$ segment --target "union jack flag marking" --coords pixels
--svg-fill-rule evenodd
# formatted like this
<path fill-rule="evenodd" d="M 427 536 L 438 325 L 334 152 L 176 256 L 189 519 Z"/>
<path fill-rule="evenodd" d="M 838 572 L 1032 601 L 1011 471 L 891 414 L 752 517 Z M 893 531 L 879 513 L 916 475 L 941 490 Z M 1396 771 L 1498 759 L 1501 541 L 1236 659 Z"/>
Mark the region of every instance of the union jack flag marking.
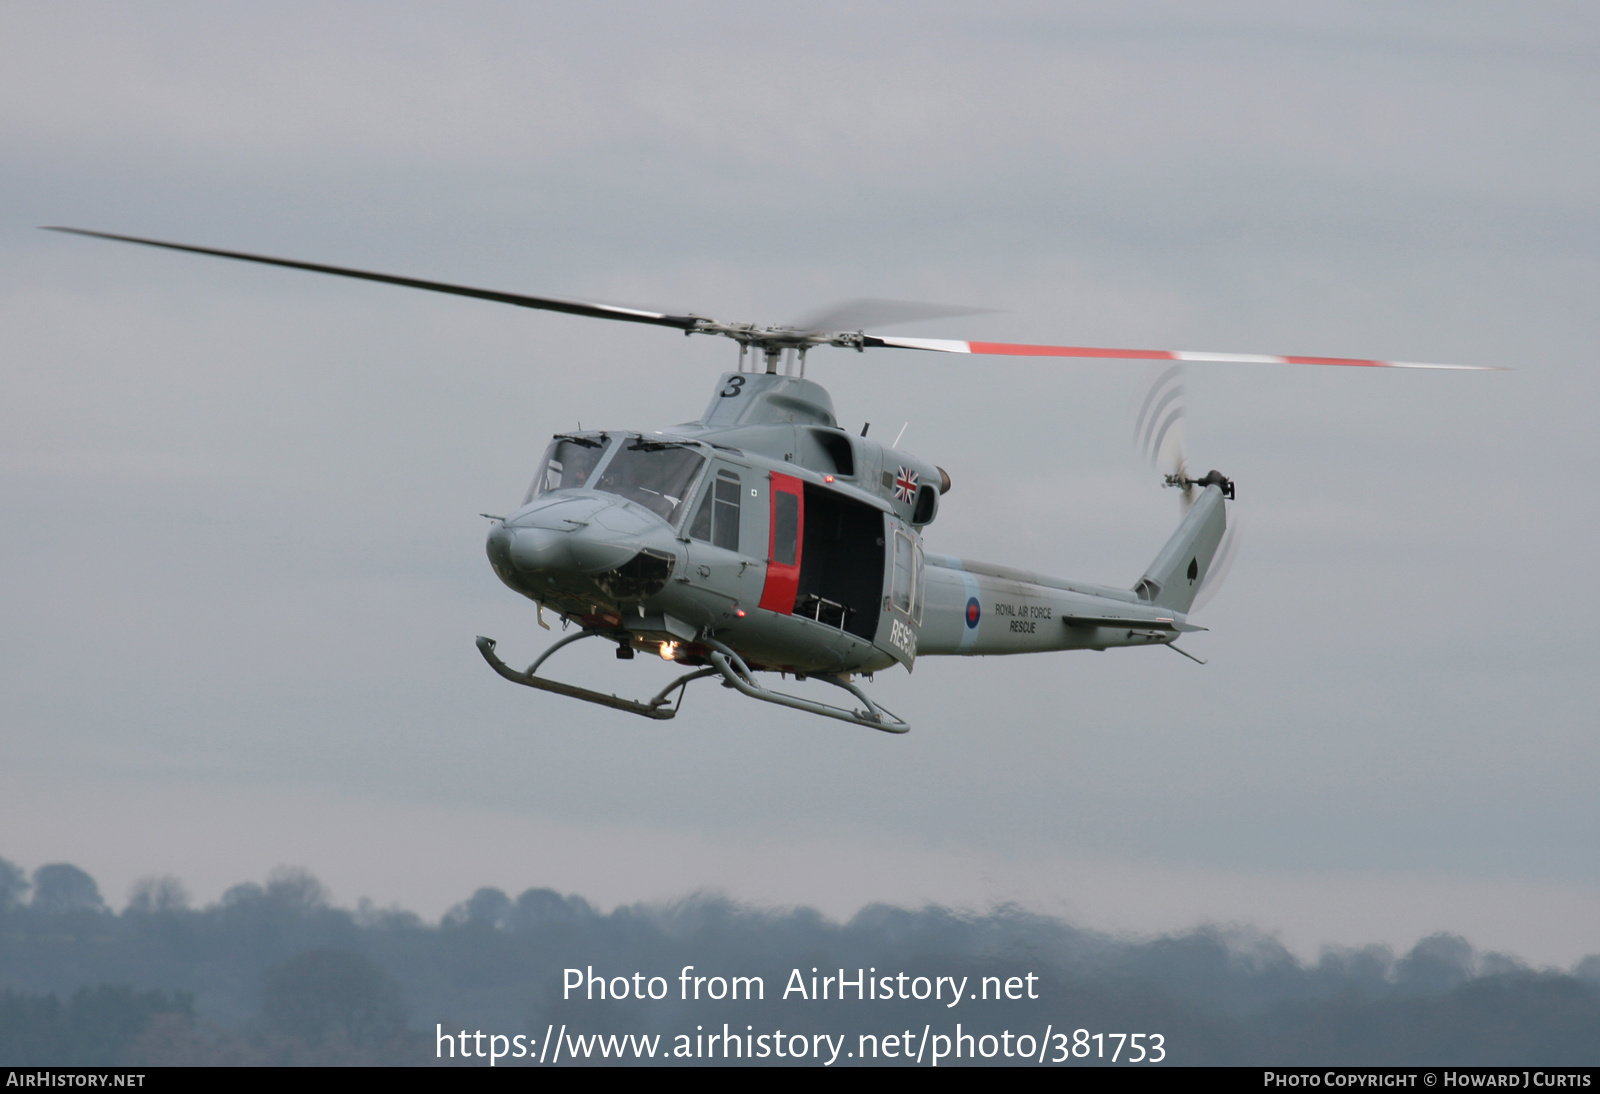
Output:
<path fill-rule="evenodd" d="M 902 466 L 898 468 L 897 475 L 894 481 L 894 492 L 897 499 L 904 501 L 911 501 L 916 493 L 918 481 L 917 473 Z"/>

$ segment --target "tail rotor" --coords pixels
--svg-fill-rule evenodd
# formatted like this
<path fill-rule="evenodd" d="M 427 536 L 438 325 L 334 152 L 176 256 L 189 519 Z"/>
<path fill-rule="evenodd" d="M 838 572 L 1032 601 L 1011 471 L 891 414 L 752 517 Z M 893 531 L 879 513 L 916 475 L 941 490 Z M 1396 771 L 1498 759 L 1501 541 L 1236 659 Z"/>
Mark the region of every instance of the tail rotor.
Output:
<path fill-rule="evenodd" d="M 1163 485 L 1181 490 L 1181 509 L 1186 514 L 1203 488 L 1216 484 L 1230 502 L 1235 496 L 1234 483 L 1215 469 L 1198 478 L 1191 476 L 1186 458 L 1184 368 L 1181 361 L 1157 365 L 1148 374 L 1130 411 L 1134 444 L 1143 460 L 1163 476 Z M 1239 520 L 1236 508 L 1229 505 L 1225 531 L 1214 561 L 1202 582 L 1190 610 L 1198 609 L 1213 598 L 1231 570 L 1239 542 Z"/>
<path fill-rule="evenodd" d="M 1182 363 L 1171 363 L 1151 370 L 1139 400 L 1135 405 L 1134 442 L 1145 461 L 1163 474 L 1167 485 L 1181 488 L 1185 512 L 1194 501 L 1194 483 L 1188 476 L 1184 447 L 1184 419 L 1186 413 L 1184 395 L 1184 371 Z"/>

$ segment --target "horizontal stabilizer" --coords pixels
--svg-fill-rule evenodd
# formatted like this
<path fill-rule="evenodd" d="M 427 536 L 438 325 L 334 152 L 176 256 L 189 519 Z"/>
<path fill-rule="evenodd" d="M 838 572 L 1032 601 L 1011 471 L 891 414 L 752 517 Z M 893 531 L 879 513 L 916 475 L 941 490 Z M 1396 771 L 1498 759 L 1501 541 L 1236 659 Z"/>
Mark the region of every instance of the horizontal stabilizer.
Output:
<path fill-rule="evenodd" d="M 1101 615 L 1074 615 L 1060 617 L 1068 626 L 1084 626 L 1126 628 L 1137 630 L 1161 630 L 1185 633 L 1204 631 L 1209 629 L 1184 622 L 1179 622 L 1170 617 L 1142 618 L 1127 616 Z"/>

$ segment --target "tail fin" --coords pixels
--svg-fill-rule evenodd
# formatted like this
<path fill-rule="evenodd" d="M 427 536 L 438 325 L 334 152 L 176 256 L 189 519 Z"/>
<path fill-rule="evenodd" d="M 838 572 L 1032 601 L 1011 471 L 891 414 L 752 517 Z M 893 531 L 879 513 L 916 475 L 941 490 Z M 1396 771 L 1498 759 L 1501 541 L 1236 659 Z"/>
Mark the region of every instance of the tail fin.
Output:
<path fill-rule="evenodd" d="M 1226 526 L 1223 487 L 1212 481 L 1204 488 L 1171 538 L 1134 588 L 1140 599 L 1180 612 L 1189 610 L 1216 557 Z"/>

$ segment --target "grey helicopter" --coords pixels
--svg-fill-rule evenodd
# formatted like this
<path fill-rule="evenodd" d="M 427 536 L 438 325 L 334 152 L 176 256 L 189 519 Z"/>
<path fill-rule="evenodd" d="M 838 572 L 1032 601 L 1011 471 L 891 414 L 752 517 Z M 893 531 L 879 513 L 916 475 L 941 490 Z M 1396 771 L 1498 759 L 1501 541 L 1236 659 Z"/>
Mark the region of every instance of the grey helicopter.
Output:
<path fill-rule="evenodd" d="M 719 376 L 705 410 L 693 421 L 657 430 L 582 430 L 554 435 L 519 506 L 492 519 L 485 550 L 505 586 L 534 602 L 541 626 L 547 609 L 575 631 L 557 640 L 524 670 L 507 664 L 487 636 L 476 645 L 494 671 L 514 683 L 658 720 L 675 718 L 689 683 L 711 678 L 749 698 L 892 733 L 906 733 L 910 724 L 868 696 L 857 681 L 926 656 L 977 656 L 1162 645 L 1199 661 L 1174 643 L 1185 634 L 1205 630 L 1187 619 L 1202 592 L 1225 570 L 1232 480 L 1216 470 L 1192 478 L 1182 455 L 1182 366 L 1188 362 L 1234 362 L 1400 368 L 1485 369 L 1413 362 L 978 342 L 879 335 L 815 324 L 765 326 L 492 290 L 82 229 L 53 227 L 48 230 L 458 295 L 524 307 L 730 338 L 738 345 L 738 368 Z M 1183 519 L 1139 579 L 1129 588 L 1107 587 L 927 551 L 923 539 L 952 483 L 947 471 L 897 447 L 841 428 L 828 391 L 805 375 L 807 354 L 818 347 L 1154 361 L 1161 367 L 1137 411 L 1138 442 L 1184 499 Z M 629 699 L 540 675 L 551 654 L 585 638 L 613 642 L 618 659 L 652 654 L 686 669 L 648 700 Z M 849 694 L 860 706 L 838 705 L 779 691 L 762 681 L 774 675 L 825 682 Z"/>

